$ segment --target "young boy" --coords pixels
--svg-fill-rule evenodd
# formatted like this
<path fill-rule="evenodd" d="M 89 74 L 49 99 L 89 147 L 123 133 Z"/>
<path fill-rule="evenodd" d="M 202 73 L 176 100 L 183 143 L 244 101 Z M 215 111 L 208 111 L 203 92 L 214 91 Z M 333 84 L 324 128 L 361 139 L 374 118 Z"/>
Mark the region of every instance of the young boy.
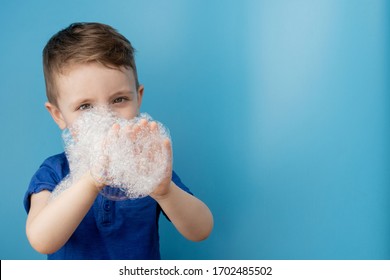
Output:
<path fill-rule="evenodd" d="M 66 157 L 63 153 L 47 158 L 32 178 L 23 202 L 28 213 L 26 225 L 27 236 L 33 248 L 43 254 L 48 254 L 48 259 L 160 259 L 158 227 L 158 221 L 161 210 L 165 214 L 183 236 L 190 240 L 199 241 L 207 238 L 213 228 L 213 217 L 207 206 L 191 194 L 171 168 L 168 175 L 154 190 L 149 196 L 133 200 L 111 201 L 99 193 L 105 184 L 87 172 L 69 188 L 61 193 L 56 199 L 50 200 L 50 195 L 53 190 L 69 172 L 69 165 Z M 128 40 L 111 27 L 103 24 L 95 23 L 75 23 L 54 35 L 49 41 L 43 51 L 43 63 L 48 101 L 45 106 L 60 129 L 69 128 L 83 111 L 96 106 L 107 106 L 122 118 L 131 119 L 139 114 L 144 88 L 138 81 L 133 48 Z M 168 150 L 172 147 L 169 140 L 166 144 Z"/>

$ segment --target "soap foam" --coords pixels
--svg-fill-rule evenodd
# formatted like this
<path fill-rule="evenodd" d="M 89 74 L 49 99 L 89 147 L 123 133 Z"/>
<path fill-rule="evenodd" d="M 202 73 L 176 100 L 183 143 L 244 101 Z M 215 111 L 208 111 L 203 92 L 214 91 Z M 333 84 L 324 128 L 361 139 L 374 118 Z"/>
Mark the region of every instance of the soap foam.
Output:
<path fill-rule="evenodd" d="M 57 197 L 60 193 L 68 188 L 89 171 L 96 181 L 104 182 L 107 186 L 102 189 L 101 194 L 112 200 L 120 200 L 144 197 L 150 194 L 161 181 L 170 176 L 172 160 L 171 150 L 166 147 L 167 139 L 171 141 L 168 129 L 161 123 L 154 120 L 148 114 L 144 113 L 131 120 L 121 119 L 106 107 L 91 109 L 83 113 L 69 128 L 64 130 L 62 134 L 67 158 L 69 162 L 70 172 L 68 176 L 64 178 L 52 193 L 53 198 Z"/>

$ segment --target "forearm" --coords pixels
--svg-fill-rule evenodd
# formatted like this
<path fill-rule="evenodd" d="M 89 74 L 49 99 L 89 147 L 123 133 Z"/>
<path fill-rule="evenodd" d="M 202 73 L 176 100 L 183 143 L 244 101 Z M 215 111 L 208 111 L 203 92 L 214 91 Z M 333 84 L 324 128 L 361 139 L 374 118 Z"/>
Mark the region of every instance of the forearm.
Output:
<path fill-rule="evenodd" d="M 162 197 L 154 197 L 176 228 L 183 236 L 192 241 L 200 241 L 206 239 L 209 235 L 213 227 L 213 217 L 208 207 L 201 201 L 197 198 L 189 194 L 178 187 L 172 182 L 167 194 Z"/>
<path fill-rule="evenodd" d="M 32 246 L 39 252 L 47 254 L 53 253 L 62 247 L 66 243 L 91 207 L 99 191 L 96 187 L 92 178 L 89 174 L 84 176 L 70 187 L 53 200 L 48 202 L 34 213 L 29 214 L 26 227 L 27 235 Z"/>

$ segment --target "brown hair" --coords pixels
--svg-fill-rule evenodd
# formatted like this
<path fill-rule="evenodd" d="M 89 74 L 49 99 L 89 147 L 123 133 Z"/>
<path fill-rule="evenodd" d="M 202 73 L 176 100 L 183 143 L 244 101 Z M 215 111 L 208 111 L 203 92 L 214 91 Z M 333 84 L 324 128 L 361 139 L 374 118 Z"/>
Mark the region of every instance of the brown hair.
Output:
<path fill-rule="evenodd" d="M 52 104 L 57 105 L 57 101 L 58 93 L 55 86 L 55 75 L 64 73 L 64 69 L 71 64 L 79 64 L 95 62 L 100 63 L 109 68 L 113 68 L 117 69 L 121 67 L 132 68 L 138 90 L 139 85 L 134 55 L 135 50 L 127 39 L 110 26 L 99 23 L 74 23 L 55 34 L 47 43 L 43 51 L 43 65 L 46 87 L 46 92 L 48 100 Z"/>

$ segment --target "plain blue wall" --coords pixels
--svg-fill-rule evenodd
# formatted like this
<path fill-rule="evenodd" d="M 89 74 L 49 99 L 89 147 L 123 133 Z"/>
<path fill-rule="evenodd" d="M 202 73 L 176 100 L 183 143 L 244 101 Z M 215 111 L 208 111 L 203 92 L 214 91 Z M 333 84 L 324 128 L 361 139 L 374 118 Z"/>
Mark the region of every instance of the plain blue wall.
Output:
<path fill-rule="evenodd" d="M 209 239 L 201 243 L 192 243 L 181 237 L 169 223 L 161 219 L 162 256 L 166 259 L 390 259 L 389 92 L 389 44 L 390 8 L 386 0 L 346 1 L 337 0 L 220 1 L 2 1 L 0 7 L 1 40 L 0 63 L 1 171 L 2 185 L 0 253 L 0 259 L 41 259 L 46 258 L 32 250 L 25 237 L 24 227 L 26 216 L 22 203 L 24 193 L 32 175 L 45 158 L 62 150 L 60 132 L 44 109 L 45 93 L 41 62 L 41 51 L 50 36 L 74 21 L 98 21 L 113 25 L 136 46 L 140 81 L 146 86 L 143 110 L 170 127 L 174 143 L 174 168 L 194 193 L 209 205 L 215 217 L 215 228 Z"/>

